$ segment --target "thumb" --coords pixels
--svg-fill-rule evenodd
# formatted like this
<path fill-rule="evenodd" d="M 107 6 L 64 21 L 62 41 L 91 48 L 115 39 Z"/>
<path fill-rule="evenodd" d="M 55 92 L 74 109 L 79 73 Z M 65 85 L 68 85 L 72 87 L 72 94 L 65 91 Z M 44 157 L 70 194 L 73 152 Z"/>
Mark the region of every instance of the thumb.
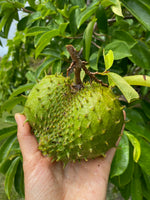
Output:
<path fill-rule="evenodd" d="M 38 143 L 34 135 L 32 134 L 31 133 L 31 128 L 28 122 L 25 122 L 26 119 L 25 116 L 17 113 L 16 115 L 15 113 L 15 117 L 18 127 L 17 135 L 19 143 L 23 157 L 24 160 L 31 160 L 35 154 L 35 153 L 39 151 L 38 148 Z"/>

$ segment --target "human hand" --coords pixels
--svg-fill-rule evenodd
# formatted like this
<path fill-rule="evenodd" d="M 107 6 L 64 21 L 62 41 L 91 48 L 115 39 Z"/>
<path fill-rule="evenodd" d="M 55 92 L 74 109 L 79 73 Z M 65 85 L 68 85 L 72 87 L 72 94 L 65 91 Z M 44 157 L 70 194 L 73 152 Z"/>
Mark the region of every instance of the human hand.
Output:
<path fill-rule="evenodd" d="M 112 160 L 115 154 L 116 148 L 113 148 L 108 151 L 105 158 L 100 157 L 96 159 L 91 160 L 72 163 L 68 163 L 64 169 L 62 162 L 51 162 L 52 158 L 44 157 L 38 149 L 38 143 L 35 137 L 31 132 L 31 129 L 28 123 L 24 123 L 25 119 L 26 119 L 24 115 L 16 114 L 15 118 L 18 125 L 18 132 L 17 134 L 21 150 L 23 157 L 23 163 L 25 187 L 25 200 L 94 200 L 104 200 L 106 196 L 107 186 Z"/>

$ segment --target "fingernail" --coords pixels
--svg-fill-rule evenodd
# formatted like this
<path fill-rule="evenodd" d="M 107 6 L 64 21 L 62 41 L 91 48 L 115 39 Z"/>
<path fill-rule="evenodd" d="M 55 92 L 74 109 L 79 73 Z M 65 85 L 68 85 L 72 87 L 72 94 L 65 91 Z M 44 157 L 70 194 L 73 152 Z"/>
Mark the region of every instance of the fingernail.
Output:
<path fill-rule="evenodd" d="M 21 114 L 17 113 L 15 114 L 15 118 L 17 125 L 19 123 L 20 117 Z"/>

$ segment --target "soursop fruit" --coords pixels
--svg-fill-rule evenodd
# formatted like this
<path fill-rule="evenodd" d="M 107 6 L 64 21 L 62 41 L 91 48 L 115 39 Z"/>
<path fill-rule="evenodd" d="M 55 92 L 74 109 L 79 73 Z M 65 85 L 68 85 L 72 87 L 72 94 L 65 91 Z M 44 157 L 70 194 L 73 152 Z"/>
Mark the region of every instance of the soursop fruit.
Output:
<path fill-rule="evenodd" d="M 86 83 L 82 89 L 77 91 L 72 88 L 72 80 L 61 75 L 48 75 L 38 82 L 31 91 L 25 104 L 24 113 L 30 124 L 35 135 L 39 142 L 39 148 L 43 154 L 53 157 L 53 160 L 57 161 L 62 160 L 65 164 L 69 161 L 86 160 L 100 156 L 104 156 L 107 150 L 114 146 L 121 132 L 122 126 L 124 122 L 122 108 L 118 100 L 109 87 L 102 86 L 101 84 L 94 82 L 92 84 Z"/>

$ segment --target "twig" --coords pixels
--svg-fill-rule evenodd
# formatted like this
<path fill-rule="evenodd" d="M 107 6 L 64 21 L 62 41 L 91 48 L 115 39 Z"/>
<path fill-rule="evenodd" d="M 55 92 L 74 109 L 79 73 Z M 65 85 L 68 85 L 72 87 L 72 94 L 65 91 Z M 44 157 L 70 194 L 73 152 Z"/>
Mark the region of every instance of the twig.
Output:
<path fill-rule="evenodd" d="M 92 0 L 87 0 L 87 6 L 91 5 L 90 4 L 90 1 Z"/>
<path fill-rule="evenodd" d="M 110 23 L 116 22 L 116 19 L 114 18 L 110 19 L 108 19 L 107 22 Z M 135 18 L 131 15 L 127 16 L 125 16 L 124 19 L 131 19 Z"/>
<path fill-rule="evenodd" d="M 80 56 L 81 55 L 83 51 L 83 46 L 80 50 L 78 55 Z"/>
<path fill-rule="evenodd" d="M 90 76 L 92 82 L 94 79 L 94 81 L 99 83 L 104 86 L 108 87 L 109 86 L 101 81 L 103 80 L 99 80 L 97 77 L 96 78 L 94 74 L 100 74 L 97 72 L 93 73 L 88 70 L 85 66 L 85 63 L 84 65 L 83 63 L 82 68 L 85 72 L 86 74 Z"/>
<path fill-rule="evenodd" d="M 22 10 L 27 13 L 32 13 L 34 12 L 23 7 Z"/>
<path fill-rule="evenodd" d="M 78 53 L 72 45 L 67 45 L 66 47 L 68 51 L 69 52 L 72 59 L 72 62 L 70 66 L 67 70 L 67 77 L 69 73 L 73 69 L 75 73 L 75 88 L 79 89 L 83 87 L 82 80 L 81 82 L 80 75 L 81 70 L 82 68 L 89 77 L 90 77 L 92 83 L 93 79 L 94 81 L 99 83 L 104 86 L 108 87 L 109 86 L 101 81 L 103 80 L 99 80 L 96 76 L 95 78 L 95 74 L 99 74 L 100 73 L 96 72 L 93 73 L 88 70 L 85 65 L 89 64 L 85 61 L 81 61 L 81 60 Z"/>
<path fill-rule="evenodd" d="M 92 40 L 91 43 L 95 46 L 100 49 L 101 47 L 94 42 Z"/>
<path fill-rule="evenodd" d="M 92 39 L 93 38 L 99 41 L 104 42 L 104 40 L 100 38 L 98 38 L 94 35 L 92 35 Z"/>
<path fill-rule="evenodd" d="M 105 36 L 106 38 L 106 34 L 100 34 L 96 32 L 93 33 L 97 36 Z"/>
<path fill-rule="evenodd" d="M 82 39 L 84 37 L 80 36 L 75 36 L 77 37 L 65 37 L 68 39 Z"/>

